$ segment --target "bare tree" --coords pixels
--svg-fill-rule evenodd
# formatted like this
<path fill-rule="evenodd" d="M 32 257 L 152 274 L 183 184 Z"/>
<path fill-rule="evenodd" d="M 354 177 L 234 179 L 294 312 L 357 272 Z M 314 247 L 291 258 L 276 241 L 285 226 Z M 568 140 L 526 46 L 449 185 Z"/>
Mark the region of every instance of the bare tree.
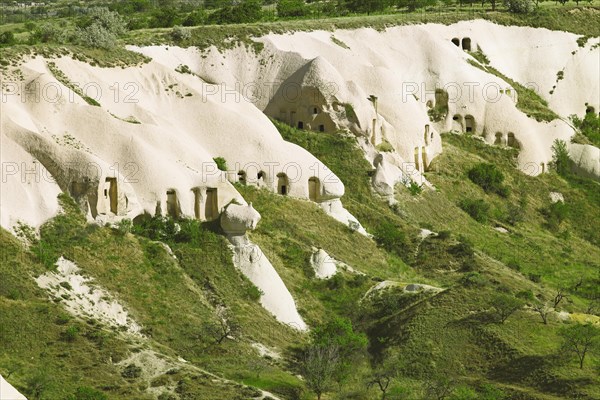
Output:
<path fill-rule="evenodd" d="M 444 400 L 450 396 L 454 390 L 454 380 L 444 377 L 438 377 L 433 379 L 426 382 L 425 387 L 426 395 L 428 399 Z"/>
<path fill-rule="evenodd" d="M 585 358 L 590 349 L 595 345 L 600 337 L 600 329 L 591 324 L 576 324 L 565 327 L 559 332 L 563 339 L 563 347 L 567 350 L 576 354 L 578 358 L 580 369 L 582 369 Z"/>
<path fill-rule="evenodd" d="M 215 343 L 219 345 L 228 337 L 233 335 L 239 332 L 240 328 L 239 324 L 231 317 L 225 308 L 218 308 L 217 313 L 217 321 L 207 323 L 204 327 L 204 331 L 215 340 Z"/>
<path fill-rule="evenodd" d="M 339 349 L 336 345 L 312 345 L 307 348 L 302 361 L 302 371 L 307 387 L 317 395 L 317 399 L 320 400 L 323 393 L 327 392 L 333 383 L 336 370 L 340 362 Z"/>
<path fill-rule="evenodd" d="M 555 308 L 556 309 L 559 303 L 564 299 L 564 300 L 568 300 L 568 295 L 565 288 L 559 288 L 557 291 L 553 301 L 554 303 L 553 308 Z"/>
<path fill-rule="evenodd" d="M 400 358 L 398 354 L 394 352 L 394 353 L 387 352 L 384 356 L 383 360 L 373 367 L 373 372 L 367 384 L 367 388 L 371 388 L 376 385 L 377 385 L 382 394 L 381 400 L 386 400 L 387 393 L 393 380 L 397 378 L 400 370 Z"/>
<path fill-rule="evenodd" d="M 552 312 L 553 308 L 549 305 L 547 303 L 539 302 L 535 304 L 534 303 L 533 310 L 536 312 L 540 315 L 544 324 L 547 325 L 547 323 L 548 315 Z"/>

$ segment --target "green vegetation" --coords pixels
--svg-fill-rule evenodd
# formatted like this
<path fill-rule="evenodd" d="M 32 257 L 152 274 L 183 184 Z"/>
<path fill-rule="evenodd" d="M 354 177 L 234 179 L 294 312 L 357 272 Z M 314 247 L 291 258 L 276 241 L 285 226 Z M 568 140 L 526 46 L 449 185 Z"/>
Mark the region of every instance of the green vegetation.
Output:
<path fill-rule="evenodd" d="M 90 105 L 96 106 L 100 107 L 101 105 L 94 99 L 88 96 L 83 92 L 82 88 L 77 85 L 72 83 L 66 75 L 58 68 L 54 62 L 47 62 L 48 68 L 54 77 L 60 82 L 79 96 L 84 100 Z"/>
<path fill-rule="evenodd" d="M 227 171 L 228 169 L 226 160 L 222 157 L 217 157 L 213 159 L 216 164 L 217 164 L 217 168 L 222 171 Z"/>
<path fill-rule="evenodd" d="M 586 139 L 582 142 L 592 144 L 597 147 L 600 147 L 600 117 L 592 107 L 587 107 L 584 118 L 580 118 L 576 115 L 571 115 L 570 119 L 577 131 L 577 135 L 574 139 L 582 136 Z"/>
<path fill-rule="evenodd" d="M 539 121 L 549 122 L 560 117 L 548 107 L 548 103 L 532 88 L 526 87 L 503 74 L 493 67 L 484 63 L 488 59 L 480 50 L 476 53 L 471 53 L 478 61 L 468 60 L 468 63 L 484 71 L 492 74 L 506 81 L 518 94 L 516 107 L 523 112 L 529 117 L 533 118 Z"/>
<path fill-rule="evenodd" d="M 476 184 L 489 193 L 495 193 L 503 197 L 507 197 L 509 193 L 508 188 L 503 185 L 504 180 L 504 176 L 495 164 L 487 163 L 478 163 L 468 171 L 468 176 L 471 181 Z"/>

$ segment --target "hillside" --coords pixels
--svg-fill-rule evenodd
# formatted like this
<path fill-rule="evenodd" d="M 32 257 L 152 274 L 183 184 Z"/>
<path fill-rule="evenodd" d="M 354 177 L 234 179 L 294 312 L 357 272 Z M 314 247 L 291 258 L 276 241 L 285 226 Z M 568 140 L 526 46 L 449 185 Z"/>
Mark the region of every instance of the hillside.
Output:
<path fill-rule="evenodd" d="M 292 21 L 281 31 L 269 25 L 194 28 L 189 39 L 172 44 L 165 30 L 132 31 L 113 55 L 88 49 L 76 57 L 71 46 L 43 46 L 34 54 L 17 46 L 5 49 L 0 120 L 3 176 L 0 194 L 0 376 L 29 399 L 218 399 L 369 399 L 600 399 L 600 152 L 595 134 L 600 106 L 600 36 L 581 37 L 598 25 L 590 24 L 570 32 L 531 27 L 498 14 L 496 23 L 481 20 L 384 26 L 391 16 L 366 17 L 359 27 L 351 17 L 327 28 L 311 29 L 311 21 Z M 590 335 L 584 360 L 573 346 L 573 334 Z M 92 56 L 129 59 L 122 65 L 104 65 Z"/>

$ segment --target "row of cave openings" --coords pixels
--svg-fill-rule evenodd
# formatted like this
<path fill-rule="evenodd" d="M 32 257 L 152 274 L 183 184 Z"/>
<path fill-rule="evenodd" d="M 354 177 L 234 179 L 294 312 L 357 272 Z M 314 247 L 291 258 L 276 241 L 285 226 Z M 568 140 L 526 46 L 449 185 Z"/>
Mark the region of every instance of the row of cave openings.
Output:
<path fill-rule="evenodd" d="M 465 37 L 461 39 L 454 37 L 456 38 L 451 39 L 451 42 L 456 46 L 460 48 L 465 51 L 471 51 L 471 40 L 469 37 Z"/>
<path fill-rule="evenodd" d="M 310 200 L 316 202 L 320 201 L 321 185 L 320 180 L 316 177 L 312 177 L 308 179 L 308 191 Z M 285 173 L 280 173 L 276 175 L 277 179 L 277 193 L 284 196 L 288 195 L 290 190 L 290 181 L 288 177 Z M 243 185 L 247 185 L 247 173 L 244 171 L 238 171 L 238 182 Z M 266 173 L 260 170 L 257 174 L 257 181 L 259 185 L 266 180 Z"/>
<path fill-rule="evenodd" d="M 194 193 L 194 214 L 197 219 L 210 221 L 215 219 L 219 216 L 218 189 L 209 187 L 196 187 L 190 190 Z M 117 216 L 119 212 L 119 195 L 117 178 L 106 178 L 103 193 L 104 199 L 106 206 L 106 211 Z M 173 188 L 166 191 L 166 206 L 167 216 L 178 219 L 181 215 L 181 209 L 177 193 Z M 157 205 L 157 214 L 160 214 L 160 201 Z M 125 195 L 125 209 L 127 209 L 127 198 Z"/>
<path fill-rule="evenodd" d="M 300 120 L 297 121 L 297 111 L 290 111 L 289 124 L 292 126 L 296 127 L 301 130 L 305 129 L 305 125 L 304 121 Z M 314 116 L 318 115 L 321 112 L 317 106 L 312 106 L 308 108 L 308 113 Z M 280 116 L 279 120 L 283 122 L 288 121 L 287 114 L 286 110 L 280 110 Z M 321 123 L 318 127 L 318 132 L 325 132 L 325 125 Z"/>
<path fill-rule="evenodd" d="M 219 208 L 218 189 L 211 187 L 196 187 L 191 189 L 194 195 L 194 214 L 197 219 L 209 221 L 216 219 L 220 214 Z M 119 201 L 118 184 L 116 178 L 106 178 L 103 194 L 106 205 L 106 211 L 118 216 L 119 208 Z M 176 219 L 181 217 L 181 209 L 177 191 L 173 189 L 169 189 L 166 193 L 166 209 L 167 215 Z M 320 180 L 314 176 L 308 179 L 308 191 L 310 200 L 316 202 L 320 200 L 321 186 Z M 284 196 L 289 194 L 290 185 L 290 181 L 286 174 L 280 172 L 277 176 L 277 193 Z M 242 184 L 246 184 L 246 172 L 241 170 L 238 174 L 238 181 Z M 261 171 L 256 175 L 259 182 L 265 180 L 266 176 L 265 171 Z M 160 214 L 160 202 L 157 206 L 157 214 Z M 128 202 L 126 196 L 124 201 Z"/>
<path fill-rule="evenodd" d="M 467 133 L 476 133 L 476 123 L 475 118 L 471 115 L 462 116 L 459 114 L 453 115 L 453 121 L 459 126 L 461 131 Z M 514 132 L 508 132 L 507 134 L 500 132 L 496 132 L 494 142 L 495 145 L 506 146 L 518 149 L 522 148 L 521 147 L 519 142 L 516 138 Z"/>

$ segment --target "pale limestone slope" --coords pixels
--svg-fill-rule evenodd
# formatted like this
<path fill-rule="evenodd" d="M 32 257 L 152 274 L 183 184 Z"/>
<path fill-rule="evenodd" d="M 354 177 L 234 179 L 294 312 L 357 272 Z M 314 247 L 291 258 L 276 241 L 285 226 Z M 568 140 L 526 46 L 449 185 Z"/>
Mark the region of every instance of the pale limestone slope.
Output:
<path fill-rule="evenodd" d="M 486 21 L 464 21 L 448 26 L 429 24 L 394 27 L 381 32 L 370 29 L 302 32 L 268 35 L 257 40 L 264 44 L 264 49 L 257 55 L 253 50 L 242 47 L 221 51 L 214 47 L 202 53 L 195 49 L 155 46 L 136 49 L 172 68 L 185 63 L 198 75 L 212 82 L 220 82 L 228 91 L 236 88 L 250 101 L 272 118 L 288 117 L 286 122 L 296 125 L 307 103 L 303 100 L 285 98 L 281 93 L 297 86 L 304 88 L 315 70 L 322 73 L 318 80 L 332 103 L 351 103 L 356 112 L 364 138 L 377 146 L 384 138 L 393 145 L 399 157 L 386 156 L 386 161 L 403 170 L 424 169 L 441 150 L 438 132 L 453 130 L 466 131 L 465 117 L 472 116 L 475 121 L 473 131 L 489 143 L 510 144 L 521 149 L 518 167 L 530 174 L 544 173 L 551 158 L 551 144 L 556 139 L 569 140 L 574 131 L 566 120 L 571 113 L 582 114 L 586 102 L 598 109 L 598 47 L 591 49 L 598 39 L 591 39 L 585 48 L 579 48 L 574 34 L 532 28 L 499 26 Z M 469 64 L 470 55 L 463 50 L 462 39 L 470 39 L 470 50 L 482 49 L 489 57 L 492 65 L 514 80 L 538 89 L 539 93 L 562 118 L 548 123 L 534 121 L 517 109 L 515 91 L 508 83 Z M 450 98 L 447 114 L 439 122 L 431 123 L 427 114 L 430 107 L 436 105 L 435 86 L 446 89 Z M 378 96 L 377 115 L 373 103 L 366 98 L 371 95 Z M 556 82 L 558 70 L 564 70 L 564 79 Z M 367 157 L 373 162 L 375 152 L 366 149 Z M 430 125 L 429 141 L 424 134 L 426 125 Z M 399 175 L 396 171 L 389 181 L 399 181 Z M 599 160 L 589 159 L 586 164 L 596 164 Z M 451 41 L 459 38 L 459 48 Z M 295 118 L 289 117 L 291 110 L 297 113 Z M 331 37 L 341 41 L 343 45 L 336 44 Z M 552 96 L 548 93 L 557 84 Z M 373 136 L 373 118 L 376 122 Z"/>

